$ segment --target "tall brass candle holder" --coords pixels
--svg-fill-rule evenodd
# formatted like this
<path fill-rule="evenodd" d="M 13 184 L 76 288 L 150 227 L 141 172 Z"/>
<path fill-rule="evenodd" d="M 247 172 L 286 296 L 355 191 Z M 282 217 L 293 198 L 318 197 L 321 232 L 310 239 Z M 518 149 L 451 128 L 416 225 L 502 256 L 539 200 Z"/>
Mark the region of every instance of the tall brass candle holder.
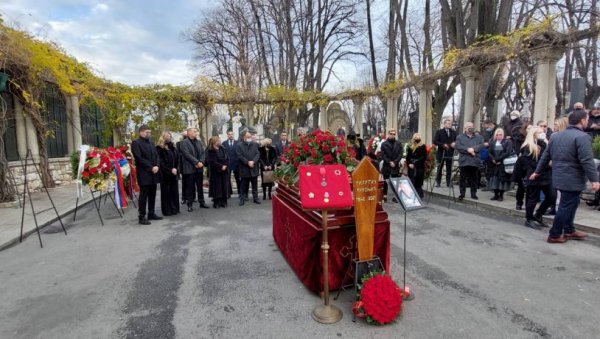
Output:
<path fill-rule="evenodd" d="M 315 307 L 312 314 L 313 319 L 319 323 L 328 324 L 332 324 L 341 320 L 343 316 L 342 311 L 337 307 L 329 304 L 329 281 L 328 254 L 329 250 L 328 237 L 328 215 L 327 210 L 322 210 L 322 226 L 323 232 L 321 248 L 323 253 L 323 269 L 324 279 L 323 304 Z"/>

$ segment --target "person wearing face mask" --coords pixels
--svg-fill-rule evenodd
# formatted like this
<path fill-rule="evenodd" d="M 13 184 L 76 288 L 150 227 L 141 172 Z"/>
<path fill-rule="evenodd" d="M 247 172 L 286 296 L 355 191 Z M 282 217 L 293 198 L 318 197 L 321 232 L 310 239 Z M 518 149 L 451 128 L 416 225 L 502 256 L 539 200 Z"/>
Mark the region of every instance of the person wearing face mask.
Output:
<path fill-rule="evenodd" d="M 482 136 L 475 133 L 473 122 L 466 122 L 464 126 L 464 132 L 457 137 L 455 144 L 455 148 L 459 153 L 460 181 L 460 191 L 459 200 L 463 200 L 465 196 L 467 186 L 470 186 L 471 196 L 472 200 L 478 200 L 477 194 L 478 183 L 477 179 L 480 165 L 481 165 L 480 154 L 481 149 L 484 147 L 484 141 Z"/>
<path fill-rule="evenodd" d="M 521 115 L 519 111 L 515 110 L 509 114 L 509 120 L 504 122 L 504 133 L 506 137 L 510 139 L 513 135 L 513 131 L 519 131 L 522 125 L 523 125 L 523 121 L 520 119 Z"/>
<path fill-rule="evenodd" d="M 154 210 L 155 204 L 157 185 L 160 181 L 160 160 L 155 146 L 150 139 L 151 135 L 151 129 L 146 125 L 139 126 L 139 138 L 131 143 L 131 148 L 137 170 L 137 179 L 140 189 L 140 193 L 138 201 L 139 224 L 145 225 L 149 225 L 151 220 L 162 220 L 163 218 L 156 215 Z"/>
<path fill-rule="evenodd" d="M 445 119 L 443 123 L 443 127 L 436 132 L 433 141 L 437 148 L 436 159 L 438 165 L 435 182 L 437 187 L 441 187 L 442 171 L 445 165 L 446 171 L 445 175 L 446 179 L 446 183 L 448 187 L 452 185 L 451 178 L 452 171 L 454 150 L 453 145 L 457 136 L 456 132 L 452 127 L 452 121 L 449 119 Z"/>
<path fill-rule="evenodd" d="M 515 175 L 524 179 L 526 190 L 526 198 L 525 203 L 526 217 L 525 226 L 535 229 L 541 229 L 541 227 L 547 227 L 543 220 L 543 212 L 550 207 L 555 198 L 551 183 L 551 167 L 544 168 L 536 180 L 529 180 L 529 178 L 534 172 L 543 153 L 547 146 L 546 134 L 541 127 L 532 127 L 528 132 L 522 147 L 521 155 L 515 164 Z M 534 212 L 536 206 L 540 200 L 540 192 L 543 192 L 545 198 L 535 213 Z"/>
<path fill-rule="evenodd" d="M 160 167 L 161 181 L 160 185 L 161 205 L 161 211 L 164 217 L 179 214 L 180 210 L 178 201 L 179 197 L 178 186 L 178 181 L 179 155 L 172 141 L 172 136 L 170 132 L 163 132 L 156 147 L 160 160 Z"/>
<path fill-rule="evenodd" d="M 417 192 L 422 199 L 424 197 L 423 188 L 422 188 L 424 180 L 425 170 L 425 164 L 427 157 L 426 147 L 422 140 L 420 133 L 415 133 L 411 139 L 411 143 L 407 150 L 406 160 L 408 167 L 408 174 L 411 181 Z"/>
<path fill-rule="evenodd" d="M 491 200 L 503 201 L 505 191 L 510 190 L 511 182 L 511 174 L 506 173 L 503 161 L 513 153 L 513 147 L 511 141 L 505 137 L 503 129 L 497 129 L 489 143 L 489 149 L 488 158 L 490 178 L 488 184 L 489 188 L 494 191 L 494 195 Z"/>
<path fill-rule="evenodd" d="M 403 153 L 403 149 L 400 141 L 396 140 L 397 133 L 395 129 L 390 129 L 388 132 L 388 136 L 385 142 L 381 143 L 382 165 L 381 172 L 384 179 L 384 201 L 387 201 L 387 191 L 388 193 L 387 179 L 401 176 L 400 175 L 401 163 Z"/>
<path fill-rule="evenodd" d="M 184 188 L 186 191 L 186 199 L 189 213 L 193 211 L 193 203 L 197 194 L 199 204 L 201 208 L 210 208 L 205 204 L 203 183 L 204 179 L 205 155 L 205 148 L 202 142 L 197 137 L 197 128 L 188 128 L 187 135 L 189 136 L 181 143 L 181 149 L 183 156 L 183 160 L 182 173 L 185 178 L 186 185 Z"/>
<path fill-rule="evenodd" d="M 242 206 L 249 200 L 248 196 L 250 183 L 252 187 L 253 203 L 261 204 L 258 197 L 258 190 L 257 186 L 259 173 L 259 164 L 260 154 L 258 145 L 249 131 L 245 131 L 243 134 L 244 143 L 239 143 L 237 147 L 236 152 L 239 162 L 238 168 L 241 181 L 241 192 L 239 205 Z"/>

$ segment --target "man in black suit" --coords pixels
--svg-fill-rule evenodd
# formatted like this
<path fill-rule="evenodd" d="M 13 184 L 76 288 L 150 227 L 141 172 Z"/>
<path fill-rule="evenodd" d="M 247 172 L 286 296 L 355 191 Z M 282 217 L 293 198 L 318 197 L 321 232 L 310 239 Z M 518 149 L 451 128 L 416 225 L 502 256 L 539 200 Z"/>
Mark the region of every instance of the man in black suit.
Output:
<path fill-rule="evenodd" d="M 435 135 L 433 142 L 437 147 L 437 152 L 436 156 L 438 165 L 437 167 L 436 182 L 436 186 L 440 188 L 442 173 L 442 169 L 445 163 L 446 169 L 446 181 L 448 188 L 452 183 L 451 178 L 452 172 L 454 148 L 454 144 L 457 136 L 456 132 L 452 128 L 452 121 L 449 119 L 445 119 L 443 123 L 444 124 L 443 128 L 438 130 Z"/>
<path fill-rule="evenodd" d="M 280 158 L 283 153 L 285 148 L 288 147 L 288 136 L 287 132 L 283 131 L 280 135 L 280 139 L 274 146 L 278 160 Z"/>
<path fill-rule="evenodd" d="M 193 211 L 192 205 L 196 194 L 196 191 L 198 195 L 198 200 L 201 208 L 209 208 L 206 204 L 204 199 L 203 184 L 204 175 L 203 174 L 205 159 L 205 148 L 201 141 L 197 137 L 197 132 L 196 128 L 188 128 L 187 133 L 187 139 L 183 140 L 181 146 L 181 151 L 183 155 L 182 173 L 186 183 L 184 189 L 187 192 L 185 196 L 188 208 L 188 213 Z"/>
<path fill-rule="evenodd" d="M 387 179 L 392 178 L 399 177 L 402 165 L 401 164 L 401 160 L 403 156 L 403 150 L 401 142 L 397 140 L 397 131 L 391 128 L 388 132 L 388 137 L 381 145 L 381 150 L 383 162 L 381 172 L 384 179 L 384 201 L 387 201 L 387 196 L 388 190 Z"/>
<path fill-rule="evenodd" d="M 183 161 L 184 161 L 183 155 L 181 152 L 181 144 L 186 138 L 187 140 L 187 130 L 182 131 L 182 140 L 178 141 L 176 144 L 176 148 L 178 153 L 179 159 L 178 165 L 179 163 L 178 173 L 181 174 L 182 172 Z M 186 204 L 185 193 L 186 195 L 185 187 L 187 186 L 183 176 L 181 176 L 181 187 L 182 185 L 181 194 L 181 198 L 182 200 L 181 205 Z"/>
<path fill-rule="evenodd" d="M 240 142 L 236 148 L 237 156 L 239 160 L 239 172 L 241 179 L 241 192 L 239 205 L 243 206 L 248 199 L 249 184 L 252 184 L 253 203 L 259 204 L 257 185 L 257 180 L 259 173 L 259 163 L 260 156 L 258 144 L 254 140 L 253 135 L 247 130 L 243 135 L 243 142 Z"/>
<path fill-rule="evenodd" d="M 241 186 L 238 165 L 239 167 L 239 162 L 236 150 L 240 141 L 234 140 L 234 134 L 232 130 L 227 130 L 227 140 L 221 144 L 226 151 L 229 158 L 229 167 L 228 165 L 229 173 L 229 178 L 231 178 L 231 174 L 233 173 L 236 184 L 238 195 L 240 195 L 241 190 Z"/>
<path fill-rule="evenodd" d="M 140 194 L 138 204 L 139 220 L 139 224 L 146 225 L 151 224 L 149 220 L 162 220 L 163 218 L 156 215 L 154 211 L 157 185 L 160 181 L 160 175 L 159 171 L 160 159 L 156 148 L 150 139 L 151 135 L 151 131 L 148 126 L 142 125 L 139 129 L 139 138 L 131 143 L 131 148 L 137 170 L 137 179 L 140 190 Z M 146 219 L 146 206 L 148 216 Z"/>

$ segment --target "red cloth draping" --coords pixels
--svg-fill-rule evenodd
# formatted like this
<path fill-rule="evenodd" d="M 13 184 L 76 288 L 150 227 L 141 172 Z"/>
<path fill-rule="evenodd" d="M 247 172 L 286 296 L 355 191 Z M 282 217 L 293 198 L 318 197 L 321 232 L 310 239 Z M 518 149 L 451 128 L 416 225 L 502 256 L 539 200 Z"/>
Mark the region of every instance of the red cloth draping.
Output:
<path fill-rule="evenodd" d="M 304 285 L 310 290 L 317 293 L 323 290 L 322 252 L 320 247 L 322 240 L 322 225 L 307 217 L 306 213 L 275 194 L 272 205 L 273 215 L 273 237 L 282 254 L 292 269 Z M 353 283 L 353 266 L 352 259 L 357 258 L 356 231 L 354 225 L 345 225 L 331 227 L 328 232 L 330 249 L 329 256 L 329 285 L 331 290 L 336 290 L 344 285 Z M 390 224 L 388 220 L 384 220 L 376 222 L 375 233 L 375 254 L 379 256 L 388 272 L 390 265 Z"/>

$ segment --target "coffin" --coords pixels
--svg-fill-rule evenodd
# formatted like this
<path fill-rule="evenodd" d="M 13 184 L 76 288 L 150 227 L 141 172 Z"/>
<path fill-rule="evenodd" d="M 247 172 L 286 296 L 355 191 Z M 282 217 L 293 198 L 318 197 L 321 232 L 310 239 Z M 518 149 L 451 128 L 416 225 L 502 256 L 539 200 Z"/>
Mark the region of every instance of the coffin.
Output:
<path fill-rule="evenodd" d="M 280 182 L 273 197 L 272 209 L 273 213 L 273 234 L 274 240 L 283 256 L 302 283 L 311 291 L 318 293 L 323 290 L 323 277 L 321 244 L 322 240 L 321 211 L 305 211 L 301 209 L 300 197 L 297 188 L 288 186 Z M 329 284 L 331 291 L 353 283 L 354 277 L 352 260 L 358 257 L 357 252 L 356 233 L 353 209 L 330 212 L 328 219 L 328 231 L 330 249 L 329 256 Z M 378 203 L 376 216 L 374 253 L 380 257 L 389 273 L 390 253 L 390 224 L 387 214 Z M 384 182 L 380 182 L 380 198 Z"/>

